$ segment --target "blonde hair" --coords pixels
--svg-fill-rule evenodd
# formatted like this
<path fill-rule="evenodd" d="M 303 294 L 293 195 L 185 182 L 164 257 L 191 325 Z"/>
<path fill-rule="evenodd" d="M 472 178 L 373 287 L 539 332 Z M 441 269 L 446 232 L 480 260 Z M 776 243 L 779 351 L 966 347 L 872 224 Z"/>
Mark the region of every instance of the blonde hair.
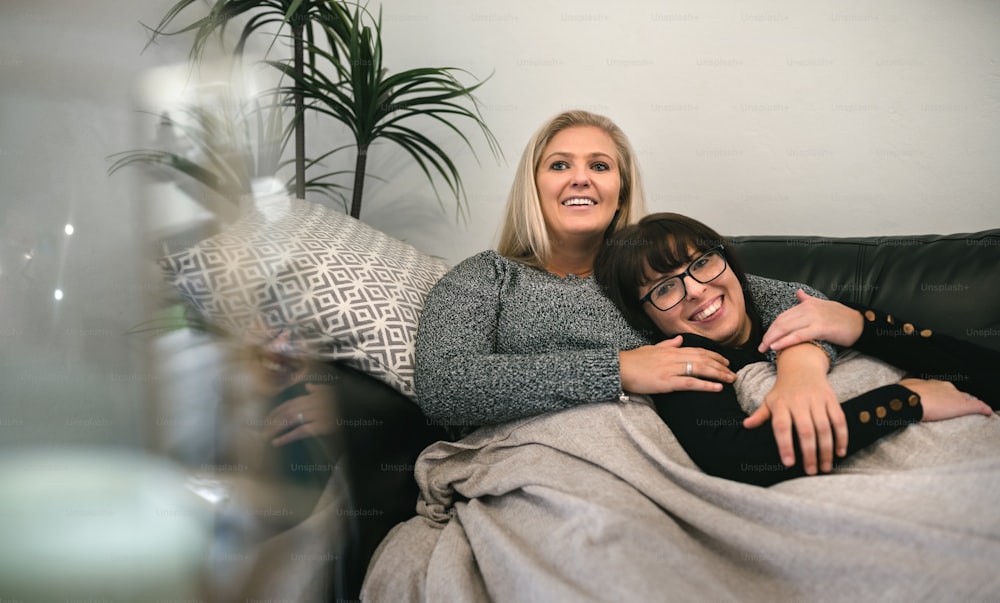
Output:
<path fill-rule="evenodd" d="M 528 142 L 519 162 L 508 198 L 497 250 L 500 255 L 543 269 L 551 255 L 551 243 L 545 224 L 538 195 L 535 176 L 543 150 L 559 132 L 572 127 L 591 126 L 599 128 L 609 135 L 616 147 L 621 180 L 619 196 L 620 206 L 606 232 L 608 236 L 626 225 L 634 223 L 645 214 L 645 197 L 635 153 L 625 133 L 610 118 L 581 110 L 571 110 L 559 114 L 542 126 Z"/>

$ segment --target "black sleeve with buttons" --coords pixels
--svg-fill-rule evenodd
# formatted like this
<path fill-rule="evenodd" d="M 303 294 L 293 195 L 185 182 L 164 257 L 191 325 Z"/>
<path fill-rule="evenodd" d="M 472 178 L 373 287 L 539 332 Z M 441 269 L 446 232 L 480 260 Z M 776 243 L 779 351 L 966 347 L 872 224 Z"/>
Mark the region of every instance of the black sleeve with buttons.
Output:
<path fill-rule="evenodd" d="M 745 429 L 741 423 L 747 416 L 740 407 L 734 386 L 724 383 L 722 392 L 684 391 L 652 396 L 657 413 L 665 421 L 689 456 L 706 473 L 732 480 L 762 486 L 768 486 L 790 479 L 805 476 L 801 453 L 795 436 L 796 465 L 785 467 L 781 462 L 777 444 L 769 423 L 754 429 Z M 848 430 L 848 455 L 866 447 L 884 436 L 921 419 L 922 413 L 919 396 L 903 386 L 895 384 L 875 389 L 843 403 Z M 748 363 L 761 361 L 764 357 L 754 350 L 721 348 L 713 341 L 693 335 L 684 335 L 684 346 L 712 349 L 730 360 L 730 370 L 737 371 Z"/>
<path fill-rule="evenodd" d="M 852 348 L 890 363 L 908 372 L 911 377 L 950 381 L 961 391 L 975 395 L 996 410 L 1000 409 L 1000 352 L 964 341 L 947 334 L 940 334 L 880 311 L 858 306 L 851 306 L 864 316 L 864 330 Z"/>
<path fill-rule="evenodd" d="M 756 485 L 767 486 L 805 475 L 796 436 L 796 464 L 791 467 L 782 466 L 773 432 L 767 424 L 753 430 L 744 428 L 742 422 L 746 415 L 739 406 L 735 390 L 731 384 L 724 384 L 721 392 L 676 392 L 652 396 L 658 413 L 668 425 L 692 460 L 707 474 Z M 875 310 L 856 307 L 865 317 L 863 333 L 853 348 L 907 370 L 913 377 L 953 381 L 959 390 L 972 393 L 998 410 L 1000 398 L 997 370 L 1000 365 L 1000 352 L 981 347 L 947 335 L 937 334 Z M 924 414 L 919 395 L 895 383 L 875 389 L 843 403 L 848 430 L 848 455 L 866 447 L 881 438 L 920 420 Z M 730 369 L 736 371 L 751 362 L 761 361 L 762 356 L 751 350 L 721 348 L 714 341 L 685 334 L 685 346 L 710 348 L 730 360 Z"/>

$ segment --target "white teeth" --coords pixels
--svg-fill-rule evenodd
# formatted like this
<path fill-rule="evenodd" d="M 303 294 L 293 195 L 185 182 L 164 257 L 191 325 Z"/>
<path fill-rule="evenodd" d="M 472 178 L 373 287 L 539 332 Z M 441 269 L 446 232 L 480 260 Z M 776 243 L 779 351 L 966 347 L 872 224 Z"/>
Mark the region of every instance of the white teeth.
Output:
<path fill-rule="evenodd" d="M 713 315 L 721 308 L 723 299 L 719 298 L 708 307 L 703 310 L 692 317 L 692 319 L 697 321 L 704 320 Z"/>
<path fill-rule="evenodd" d="M 565 206 L 579 206 L 586 205 L 591 206 L 597 204 L 594 200 L 586 198 L 572 198 L 563 201 L 562 204 Z"/>

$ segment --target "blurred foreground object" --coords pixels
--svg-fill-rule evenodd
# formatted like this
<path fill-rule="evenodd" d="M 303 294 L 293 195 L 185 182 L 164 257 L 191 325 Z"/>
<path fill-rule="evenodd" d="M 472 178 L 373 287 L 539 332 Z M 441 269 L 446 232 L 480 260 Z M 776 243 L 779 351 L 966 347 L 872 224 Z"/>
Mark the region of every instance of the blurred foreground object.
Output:
<path fill-rule="evenodd" d="M 6 453 L 0 462 L 0 480 L 6 493 L 0 500 L 0 576 L 5 600 L 45 601 L 68 600 L 129 600 L 195 597 L 199 591 L 200 563 L 208 547 L 211 533 L 210 506 L 186 487 L 186 474 L 178 467 L 166 461 L 129 450 L 93 448 L 26 449 Z"/>

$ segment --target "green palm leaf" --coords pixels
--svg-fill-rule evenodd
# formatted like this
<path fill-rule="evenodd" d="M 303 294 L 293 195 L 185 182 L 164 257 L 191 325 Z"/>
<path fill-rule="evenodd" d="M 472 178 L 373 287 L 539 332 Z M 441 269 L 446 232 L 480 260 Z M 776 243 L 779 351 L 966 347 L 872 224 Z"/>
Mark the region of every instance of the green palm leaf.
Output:
<path fill-rule="evenodd" d="M 277 68 L 295 84 L 284 89 L 288 93 L 295 92 L 307 99 L 311 110 L 339 121 L 351 131 L 358 149 L 351 214 L 358 218 L 363 196 L 365 169 L 370 145 L 382 137 L 400 146 L 416 163 L 431 184 L 440 205 L 444 205 L 436 182 L 443 181 L 456 201 L 459 212 L 464 213 L 467 199 L 458 167 L 438 143 L 414 129 L 403 125 L 417 118 L 430 119 L 456 134 L 479 161 L 471 140 L 455 123 L 456 118 L 471 123 L 480 130 L 495 158 L 501 156 L 498 142 L 483 120 L 474 93 L 485 81 L 480 81 L 468 86 L 462 84 L 456 76 L 468 72 L 452 67 L 411 69 L 388 76 L 382 65 L 381 14 L 370 26 L 363 24 L 361 9 L 350 12 L 351 27 L 340 56 L 325 48 L 309 46 L 308 50 L 319 66 L 327 67 L 297 74 L 286 62 L 272 61 L 271 65 Z"/>

